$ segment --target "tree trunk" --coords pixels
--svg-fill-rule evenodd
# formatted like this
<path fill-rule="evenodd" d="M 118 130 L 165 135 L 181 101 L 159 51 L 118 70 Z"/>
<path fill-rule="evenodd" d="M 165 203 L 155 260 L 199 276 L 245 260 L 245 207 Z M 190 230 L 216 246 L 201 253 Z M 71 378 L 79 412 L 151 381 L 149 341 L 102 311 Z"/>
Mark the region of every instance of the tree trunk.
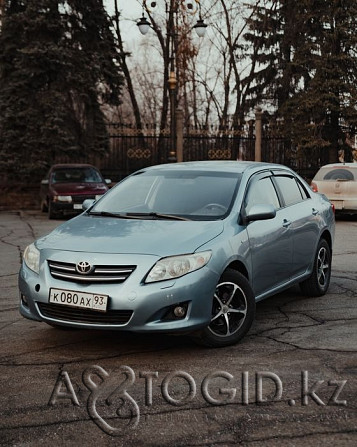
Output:
<path fill-rule="evenodd" d="M 132 81 L 130 72 L 126 62 L 126 58 L 128 53 L 124 51 L 123 42 L 120 29 L 119 23 L 119 19 L 120 13 L 119 13 L 117 0 L 115 0 L 115 17 L 114 15 L 115 26 L 114 26 L 117 38 L 118 46 L 120 53 L 120 64 L 126 80 L 127 86 L 131 101 L 135 120 L 136 128 L 141 131 L 143 127 L 142 124 L 141 115 Z"/>

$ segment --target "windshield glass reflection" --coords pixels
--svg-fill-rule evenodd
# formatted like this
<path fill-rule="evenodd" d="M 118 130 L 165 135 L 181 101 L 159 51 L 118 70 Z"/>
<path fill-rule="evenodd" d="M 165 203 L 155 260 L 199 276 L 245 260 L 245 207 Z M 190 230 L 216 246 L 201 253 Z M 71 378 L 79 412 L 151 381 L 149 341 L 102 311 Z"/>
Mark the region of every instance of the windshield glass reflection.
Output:
<path fill-rule="evenodd" d="M 105 212 L 132 215 L 138 214 L 142 217 L 162 217 L 160 218 L 178 216 L 193 220 L 210 220 L 221 219 L 227 216 L 230 211 L 240 180 L 240 175 L 235 173 L 196 171 L 183 172 L 179 170 L 168 171 L 164 172 L 160 170 L 154 171 L 141 172 L 129 177 L 114 188 L 99 202 L 91 209 L 90 213 L 100 213 Z"/>

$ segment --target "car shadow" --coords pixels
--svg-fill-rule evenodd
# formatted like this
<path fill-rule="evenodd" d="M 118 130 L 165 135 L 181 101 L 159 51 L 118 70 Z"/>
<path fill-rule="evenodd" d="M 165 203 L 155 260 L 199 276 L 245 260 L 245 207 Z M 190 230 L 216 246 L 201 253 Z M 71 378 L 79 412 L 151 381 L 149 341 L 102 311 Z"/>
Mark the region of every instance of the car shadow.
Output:
<path fill-rule="evenodd" d="M 342 214 L 336 213 L 335 217 L 336 221 L 356 222 L 357 220 L 357 213 L 355 214 Z"/>
<path fill-rule="evenodd" d="M 195 343 L 194 339 L 190 336 L 185 334 L 179 335 L 174 335 L 166 333 L 137 333 L 122 331 L 66 328 L 52 327 L 45 324 L 41 326 L 46 333 L 45 339 L 50 339 L 58 346 L 63 348 L 63 353 L 66 357 L 70 353 L 72 359 L 78 356 L 78 360 L 83 360 L 83 356 L 98 359 L 112 358 L 116 356 L 141 354 L 164 351 L 176 351 L 180 353 L 196 353 L 203 350 L 208 352 L 212 350 Z M 262 331 L 274 329 L 284 321 L 285 317 L 282 308 L 291 302 L 308 299 L 301 292 L 297 285 L 285 291 L 258 303 L 256 307 L 256 318 L 250 331 L 238 344 L 224 348 L 215 348 L 220 351 L 224 349 L 240 350 L 251 349 L 254 344 L 254 335 Z"/>

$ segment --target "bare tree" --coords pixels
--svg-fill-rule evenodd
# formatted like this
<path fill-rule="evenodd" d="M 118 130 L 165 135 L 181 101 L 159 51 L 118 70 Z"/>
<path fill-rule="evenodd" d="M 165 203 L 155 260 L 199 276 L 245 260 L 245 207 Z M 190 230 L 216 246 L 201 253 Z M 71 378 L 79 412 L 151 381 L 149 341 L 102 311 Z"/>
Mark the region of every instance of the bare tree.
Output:
<path fill-rule="evenodd" d="M 131 73 L 128 67 L 126 60 L 130 53 L 124 50 L 124 46 L 122 37 L 121 33 L 120 22 L 120 15 L 118 5 L 118 0 L 114 0 L 114 4 L 115 12 L 113 18 L 113 26 L 115 31 L 117 44 L 119 53 L 119 59 L 120 67 L 124 75 L 125 79 L 132 106 L 136 127 L 137 129 L 142 130 L 143 127 L 142 122 L 141 115 L 138 103 L 136 96 L 135 89 L 132 80 Z"/>
<path fill-rule="evenodd" d="M 185 125 L 197 128 L 206 128 L 210 125 L 218 123 L 221 129 L 239 129 L 246 116 L 252 109 L 258 99 L 252 95 L 253 87 L 257 82 L 257 75 L 262 68 L 257 61 L 255 45 L 245 40 L 247 21 L 262 0 L 246 0 L 249 4 L 232 0 L 201 0 L 202 16 L 209 24 L 208 36 L 199 41 L 192 32 L 193 20 L 186 5 L 193 2 L 183 2 L 176 0 L 168 0 L 160 2 L 142 1 L 143 11 L 150 22 L 151 27 L 154 32 L 146 36 L 138 53 L 134 54 L 131 61 L 133 66 L 130 72 L 133 90 L 140 108 L 141 100 L 146 105 L 141 108 L 141 120 L 155 119 L 162 130 L 168 127 L 168 121 L 170 101 L 168 82 L 170 72 L 173 66 L 176 75 L 175 104 L 183 108 Z M 119 46 L 121 52 L 127 57 L 127 53 Z M 118 21 L 117 34 L 121 31 Z"/>

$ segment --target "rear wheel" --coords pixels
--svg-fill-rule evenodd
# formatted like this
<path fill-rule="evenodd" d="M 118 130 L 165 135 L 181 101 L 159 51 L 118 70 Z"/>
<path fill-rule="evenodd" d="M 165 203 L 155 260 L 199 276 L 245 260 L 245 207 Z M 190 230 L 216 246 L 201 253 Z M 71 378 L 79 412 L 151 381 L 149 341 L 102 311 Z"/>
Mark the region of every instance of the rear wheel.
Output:
<path fill-rule="evenodd" d="M 313 270 L 309 278 L 304 281 L 300 283 L 300 287 L 303 293 L 308 296 L 320 296 L 324 295 L 327 291 L 330 283 L 331 271 L 331 251 L 329 245 L 325 239 L 321 239 L 318 245 L 314 261 L 314 265 Z"/>
<path fill-rule="evenodd" d="M 237 343 L 248 331 L 254 321 L 255 311 L 255 300 L 253 292 L 247 279 L 240 273 L 228 268 L 221 277 L 216 287 L 212 302 L 212 314 L 211 321 L 208 327 L 193 335 L 193 338 L 199 343 L 211 347 L 222 347 L 231 345 Z"/>

